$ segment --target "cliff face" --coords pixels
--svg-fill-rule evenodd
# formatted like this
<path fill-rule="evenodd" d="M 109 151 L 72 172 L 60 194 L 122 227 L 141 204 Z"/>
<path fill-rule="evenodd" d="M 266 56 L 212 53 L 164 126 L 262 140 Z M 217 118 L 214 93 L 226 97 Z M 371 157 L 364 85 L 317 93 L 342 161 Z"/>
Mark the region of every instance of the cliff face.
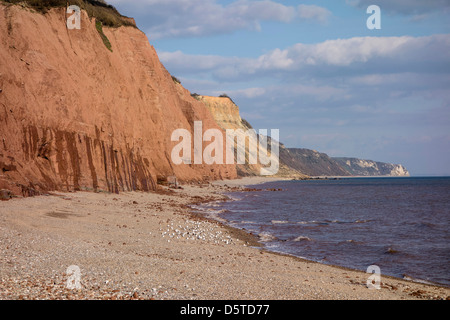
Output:
<path fill-rule="evenodd" d="M 410 176 L 408 170 L 403 166 L 399 164 L 392 164 L 380 162 L 369 160 L 364 160 L 353 158 L 332 158 L 335 160 L 346 170 L 352 175 L 359 176 Z"/>
<path fill-rule="evenodd" d="M 289 166 L 299 171 L 311 176 L 350 176 L 351 174 L 332 158 L 325 154 L 314 150 L 299 148 L 288 148 L 287 151 L 289 154 L 289 161 L 285 160 Z"/>
<path fill-rule="evenodd" d="M 314 150 L 297 148 L 287 148 L 289 156 L 284 158 L 289 160 L 283 160 L 287 165 L 299 171 L 311 176 L 408 176 L 410 175 L 406 168 L 402 165 L 379 162 L 368 160 L 363 160 L 355 158 L 344 158 L 330 157 L 326 154 Z"/>
<path fill-rule="evenodd" d="M 197 99 L 204 103 L 208 108 L 216 121 L 224 129 L 239 130 L 237 135 L 242 137 L 247 130 L 253 129 L 248 122 L 247 122 L 240 117 L 239 108 L 230 98 L 224 97 L 197 96 Z M 279 151 L 279 157 L 271 157 L 271 162 L 276 163 L 278 170 L 275 176 L 286 176 L 300 178 L 306 178 L 307 176 L 300 170 L 292 165 L 295 161 L 284 146 L 283 144 L 273 141 L 274 146 L 276 144 Z M 249 164 L 248 159 L 248 151 L 252 148 L 258 148 L 258 141 L 255 139 L 248 139 L 248 145 L 245 145 L 237 139 L 237 143 L 241 148 L 245 148 L 247 159 L 246 163 L 237 165 L 238 174 L 242 176 L 247 176 L 260 175 L 265 166 L 259 162 L 256 164 Z M 267 142 L 268 146 L 272 145 L 272 140 L 267 137 Z M 262 152 L 269 154 L 268 150 L 261 147 Z M 271 129 L 269 128 L 260 128 L 263 129 Z"/>
<path fill-rule="evenodd" d="M 173 81 L 171 76 L 162 65 L 144 33 L 133 27 L 103 28 L 104 33 L 112 45 L 112 52 L 106 48 L 93 20 L 83 11 L 81 18 L 82 30 L 67 30 L 65 8 L 52 9 L 46 14 L 36 13 L 18 6 L 8 6 L 0 4 L 0 189 L 7 189 L 16 194 L 30 195 L 49 190 L 103 190 L 113 192 L 133 190 L 155 190 L 157 176 L 175 175 L 181 180 L 195 180 L 229 178 L 236 178 L 236 168 L 232 165 L 173 165 L 170 157 L 172 148 L 178 143 L 171 141 L 171 133 L 178 128 L 188 129 L 192 134 L 194 121 L 201 120 L 205 128 L 220 128 L 205 105 L 191 97 L 188 91 Z"/>
<path fill-rule="evenodd" d="M 237 133 L 236 146 L 245 149 L 246 160 L 244 164 L 237 164 L 237 173 L 241 176 L 251 176 L 260 175 L 261 170 L 261 166 L 259 163 L 255 164 L 249 164 L 249 149 L 258 147 L 258 139 L 246 138 L 245 134 L 247 131 L 252 129 L 250 125 L 241 119 L 238 106 L 229 98 L 225 97 L 197 96 L 198 100 L 205 104 L 211 114 L 222 129 L 227 130 L 233 130 Z M 235 163 L 237 163 L 237 157 L 235 152 Z M 244 144 L 248 142 L 248 146 Z"/>
<path fill-rule="evenodd" d="M 244 122 L 240 116 L 239 109 L 237 105 L 229 98 L 225 97 L 199 96 L 197 99 L 205 104 L 213 116 L 216 122 L 224 129 L 234 129 L 232 130 L 240 129 L 247 130 L 252 128 L 248 124 Z"/>

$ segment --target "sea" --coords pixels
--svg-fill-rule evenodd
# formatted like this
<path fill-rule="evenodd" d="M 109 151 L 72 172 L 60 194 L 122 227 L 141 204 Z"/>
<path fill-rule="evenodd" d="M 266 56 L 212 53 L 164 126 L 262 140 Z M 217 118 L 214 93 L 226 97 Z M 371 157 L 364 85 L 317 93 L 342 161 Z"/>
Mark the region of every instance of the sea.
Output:
<path fill-rule="evenodd" d="M 382 275 L 388 275 L 414 281 L 442 285 L 450 288 L 450 177 L 392 177 L 374 178 L 348 178 L 273 182 L 247 187 L 258 190 L 254 191 L 228 193 L 229 201 L 208 203 L 196 208 L 211 217 L 232 226 L 243 229 L 257 236 L 262 244 L 267 250 L 288 254 L 312 261 L 366 271 L 368 267 L 374 265 L 379 267 Z"/>

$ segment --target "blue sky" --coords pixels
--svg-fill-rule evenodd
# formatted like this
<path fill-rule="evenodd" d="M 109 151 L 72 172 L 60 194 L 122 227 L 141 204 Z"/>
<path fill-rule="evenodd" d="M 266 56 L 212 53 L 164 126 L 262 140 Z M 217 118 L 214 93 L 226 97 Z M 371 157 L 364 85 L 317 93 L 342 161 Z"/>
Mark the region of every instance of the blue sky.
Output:
<path fill-rule="evenodd" d="M 148 37 L 166 68 L 191 92 L 206 95 L 228 94 L 240 107 L 241 115 L 257 129 L 280 129 L 280 139 L 286 146 L 308 148 L 327 153 L 331 156 L 348 156 L 404 164 L 413 175 L 450 175 L 450 0 L 334 0 L 330 1 L 222 0 L 109 0 L 121 13 L 135 18 L 138 26 Z M 378 5 L 381 10 L 381 30 L 369 30 L 365 24 L 370 15 L 366 11 L 369 5 Z"/>

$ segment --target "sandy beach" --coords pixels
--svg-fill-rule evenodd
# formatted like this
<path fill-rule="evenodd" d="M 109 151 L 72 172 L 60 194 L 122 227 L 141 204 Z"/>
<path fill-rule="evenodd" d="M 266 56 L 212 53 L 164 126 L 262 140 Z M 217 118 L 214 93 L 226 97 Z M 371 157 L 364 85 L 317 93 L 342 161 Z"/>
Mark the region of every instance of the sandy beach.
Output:
<path fill-rule="evenodd" d="M 161 192 L 149 193 L 134 192 L 117 194 L 84 192 L 68 193 L 55 192 L 50 195 L 26 198 L 17 198 L 0 203 L 0 299 L 175 299 L 276 300 L 329 299 L 400 300 L 423 299 L 449 299 L 450 289 L 383 276 L 380 290 L 368 289 L 366 284 L 369 274 L 307 261 L 286 255 L 271 253 L 259 246 L 254 236 L 192 213 L 188 204 L 224 200 L 222 193 L 269 180 L 264 178 L 249 178 L 201 185 L 182 185 L 183 189 L 165 189 Z M 72 289 L 67 287 L 70 265 L 79 269 L 80 288 Z"/>

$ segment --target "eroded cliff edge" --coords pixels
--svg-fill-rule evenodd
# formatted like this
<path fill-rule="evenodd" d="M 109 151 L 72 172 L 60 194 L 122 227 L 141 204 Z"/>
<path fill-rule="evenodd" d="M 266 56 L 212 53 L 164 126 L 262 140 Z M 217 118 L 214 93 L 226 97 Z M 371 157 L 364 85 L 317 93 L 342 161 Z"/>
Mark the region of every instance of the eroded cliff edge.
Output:
<path fill-rule="evenodd" d="M 143 32 L 134 27 L 102 28 L 111 45 L 113 52 L 106 48 L 93 20 L 83 10 L 81 16 L 82 26 L 80 30 L 67 30 L 65 8 L 54 8 L 44 14 L 19 6 L 0 3 L 0 189 L 7 189 L 18 195 L 31 195 L 50 190 L 102 190 L 112 192 L 139 190 L 145 191 L 154 190 L 158 176 L 175 175 L 183 181 L 236 178 L 236 169 L 234 165 L 173 165 L 170 158 L 172 148 L 176 142 L 171 142 L 171 132 L 182 127 L 193 133 L 193 123 L 197 120 L 202 120 L 205 128 L 220 128 L 204 104 L 191 97 L 190 93 L 178 83 L 174 82 L 171 76 L 160 62 L 156 53 Z"/>

